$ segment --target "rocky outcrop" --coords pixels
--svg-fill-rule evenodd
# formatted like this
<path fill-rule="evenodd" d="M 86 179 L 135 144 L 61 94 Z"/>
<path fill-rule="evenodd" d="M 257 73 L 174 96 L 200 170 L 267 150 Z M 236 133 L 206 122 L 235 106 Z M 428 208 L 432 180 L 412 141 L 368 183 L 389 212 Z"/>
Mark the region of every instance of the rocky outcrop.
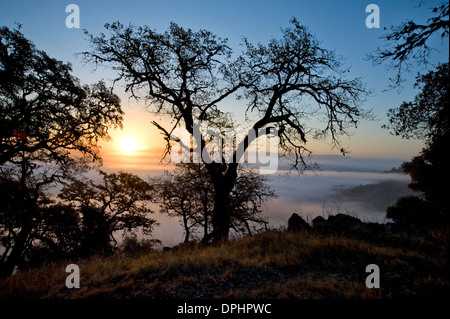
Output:
<path fill-rule="evenodd" d="M 310 226 L 302 217 L 295 213 L 293 213 L 289 219 L 288 222 L 288 231 L 299 231 L 311 228 Z"/>
<path fill-rule="evenodd" d="M 288 220 L 288 231 L 298 231 L 308 229 L 325 233 L 348 234 L 358 234 L 366 236 L 367 235 L 381 233 L 392 230 L 392 224 L 383 224 L 368 222 L 362 222 L 359 218 L 344 214 L 330 215 L 327 220 L 324 217 L 320 216 L 315 217 L 312 221 L 312 226 L 305 222 L 303 218 L 294 213 Z"/>

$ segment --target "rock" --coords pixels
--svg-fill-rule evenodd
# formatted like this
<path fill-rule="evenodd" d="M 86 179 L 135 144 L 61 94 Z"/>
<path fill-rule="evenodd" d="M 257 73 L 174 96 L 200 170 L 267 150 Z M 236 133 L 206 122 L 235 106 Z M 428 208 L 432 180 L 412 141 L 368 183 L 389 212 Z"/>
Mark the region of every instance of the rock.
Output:
<path fill-rule="evenodd" d="M 370 222 L 364 222 L 357 218 L 349 215 L 343 214 L 339 214 L 335 215 L 328 216 L 328 220 L 321 216 L 318 216 L 312 220 L 312 224 L 315 230 L 325 233 L 349 234 L 361 236 L 366 237 L 374 236 L 385 232 L 390 230 L 394 226 L 391 224 L 382 224 Z"/>
<path fill-rule="evenodd" d="M 360 229 L 362 227 L 364 227 L 364 223 L 359 219 L 345 214 L 338 214 L 336 215 L 332 215 L 328 217 L 328 221 L 331 225 L 334 230 L 344 231 Z"/>
<path fill-rule="evenodd" d="M 310 226 L 302 217 L 295 213 L 293 213 L 289 219 L 288 222 L 288 231 L 299 231 L 310 228 Z"/>
<path fill-rule="evenodd" d="M 321 216 L 317 216 L 312 220 L 313 226 L 314 227 L 325 227 L 330 226 L 330 224 L 326 219 Z"/>

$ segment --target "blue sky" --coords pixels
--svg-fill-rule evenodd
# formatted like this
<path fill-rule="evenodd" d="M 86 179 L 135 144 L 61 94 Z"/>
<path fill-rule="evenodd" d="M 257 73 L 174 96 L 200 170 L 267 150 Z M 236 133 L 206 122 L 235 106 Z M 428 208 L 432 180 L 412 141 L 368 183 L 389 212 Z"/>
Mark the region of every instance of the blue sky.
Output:
<path fill-rule="evenodd" d="M 124 24 L 147 25 L 161 32 L 165 31 L 172 20 L 181 26 L 195 30 L 206 29 L 223 38 L 228 38 L 230 46 L 238 52 L 242 49 L 239 44 L 243 35 L 253 43 L 260 42 L 265 43 L 272 38 L 280 37 L 280 29 L 288 26 L 290 18 L 295 17 L 303 24 L 307 26 L 325 48 L 334 50 L 345 58 L 346 64 L 351 67 L 351 76 L 362 76 L 363 80 L 373 91 L 373 95 L 367 100 L 366 107 L 373 109 L 376 121 L 363 121 L 351 138 L 343 138 L 344 145 L 351 150 L 351 156 L 364 157 L 383 157 L 408 159 L 421 149 L 421 142 L 402 140 L 398 137 L 393 137 L 380 126 L 387 122 L 386 113 L 388 108 L 398 106 L 402 101 L 411 100 L 417 92 L 412 89 L 415 76 L 420 69 L 408 75 L 410 79 L 401 93 L 395 91 L 383 92 L 389 84 L 388 78 L 396 74 L 392 71 L 386 70 L 385 66 L 373 66 L 371 62 L 363 59 L 368 53 L 384 44 L 379 37 L 384 33 L 383 28 L 398 24 L 409 19 L 424 23 L 430 11 L 427 9 L 440 1 L 423 1 L 422 7 L 417 7 L 419 0 L 394 1 L 326 0 L 306 1 L 299 0 L 219 1 L 176 0 L 164 1 L 160 0 L 142 1 L 133 0 L 125 1 L 86 1 L 82 0 L 60 1 L 10 1 L 0 0 L 0 24 L 13 28 L 16 22 L 23 24 L 22 32 L 42 50 L 60 60 L 72 63 L 75 76 L 79 77 L 82 83 L 93 83 L 101 79 L 109 80 L 113 78 L 113 74 L 102 69 L 92 73 L 91 66 L 85 64 L 74 54 L 88 49 L 88 43 L 82 29 L 87 29 L 90 33 L 97 34 L 103 31 L 104 23 L 118 20 Z M 142 109 L 134 108 L 125 95 L 121 95 L 128 118 L 125 122 L 125 131 L 128 125 L 148 129 L 150 120 L 149 115 L 142 115 Z M 365 7 L 371 3 L 377 4 L 380 9 L 381 29 L 368 29 L 365 25 L 366 16 Z M 69 3 L 77 4 L 80 9 L 80 29 L 68 29 L 65 25 L 65 20 L 69 13 L 64 12 Z M 448 60 L 448 37 L 444 44 L 436 37 L 430 45 L 441 51 L 432 54 L 432 62 Z M 311 149 L 318 153 L 337 153 L 324 144 Z M 138 124 L 134 122 L 137 116 L 144 122 Z"/>

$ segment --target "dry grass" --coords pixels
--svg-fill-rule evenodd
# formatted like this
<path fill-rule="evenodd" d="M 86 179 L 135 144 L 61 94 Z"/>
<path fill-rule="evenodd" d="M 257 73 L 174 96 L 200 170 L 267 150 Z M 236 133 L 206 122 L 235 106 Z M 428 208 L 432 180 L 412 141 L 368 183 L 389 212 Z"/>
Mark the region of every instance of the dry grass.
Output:
<path fill-rule="evenodd" d="M 323 299 L 348 298 L 449 297 L 448 246 L 444 241 L 448 234 L 437 233 L 428 238 L 393 238 L 386 240 L 390 245 L 380 244 L 350 236 L 335 235 L 304 231 L 296 233 L 282 233 L 270 232 L 214 246 L 193 245 L 166 252 L 153 251 L 136 257 L 120 254 L 109 257 L 95 256 L 88 260 L 69 261 L 65 263 L 44 265 L 40 268 L 21 272 L 0 281 L 0 298 L 122 298 L 314 298 Z M 381 289 L 369 289 L 365 287 L 365 267 L 369 264 L 378 264 L 381 274 Z M 65 265 L 76 262 L 80 269 L 80 289 L 68 289 L 65 285 Z"/>

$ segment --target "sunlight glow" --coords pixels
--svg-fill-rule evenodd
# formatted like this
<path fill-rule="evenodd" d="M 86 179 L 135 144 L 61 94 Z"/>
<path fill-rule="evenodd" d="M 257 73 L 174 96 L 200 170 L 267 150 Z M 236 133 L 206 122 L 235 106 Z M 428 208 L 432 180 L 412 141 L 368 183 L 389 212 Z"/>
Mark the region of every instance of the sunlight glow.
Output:
<path fill-rule="evenodd" d="M 135 152 L 140 149 L 140 145 L 139 141 L 135 138 L 130 136 L 126 137 L 124 137 L 120 139 L 119 143 L 119 147 L 122 153 L 127 154 L 131 154 Z"/>

